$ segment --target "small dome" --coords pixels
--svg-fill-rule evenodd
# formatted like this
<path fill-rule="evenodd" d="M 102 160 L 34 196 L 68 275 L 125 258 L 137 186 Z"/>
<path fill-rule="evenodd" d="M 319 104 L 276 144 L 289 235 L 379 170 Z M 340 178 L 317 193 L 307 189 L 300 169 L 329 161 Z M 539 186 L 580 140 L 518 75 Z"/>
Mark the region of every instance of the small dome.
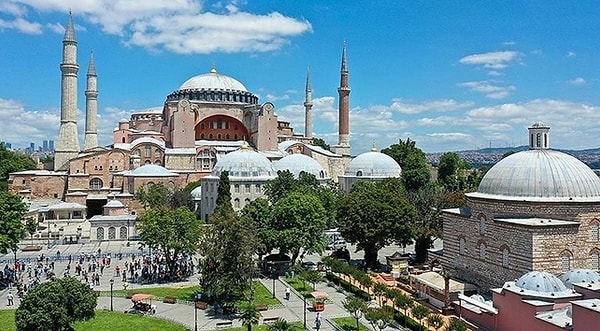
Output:
<path fill-rule="evenodd" d="M 233 90 L 237 91 L 248 92 L 246 88 L 242 83 L 235 79 L 231 77 L 217 73 L 216 69 L 213 68 L 209 73 L 199 75 L 192 77 L 183 83 L 179 88 L 179 90 L 197 89 L 200 90 L 204 89 L 205 90 Z"/>
<path fill-rule="evenodd" d="M 227 154 L 220 158 L 215 165 L 211 175 L 219 177 L 222 171 L 228 171 L 230 177 L 275 177 L 276 174 L 271 163 L 267 157 L 251 149 L 245 144 L 244 144 L 241 149 Z"/>
<path fill-rule="evenodd" d="M 190 193 L 194 199 L 201 199 L 201 186 L 197 186 L 199 187 L 194 188 Z"/>
<path fill-rule="evenodd" d="M 469 297 L 472 299 L 478 301 L 482 303 L 486 303 L 486 301 L 484 297 L 479 294 L 474 294 Z"/>
<path fill-rule="evenodd" d="M 563 274 L 560 278 L 564 283 L 567 287 L 572 288 L 573 284 L 580 283 L 594 283 L 600 281 L 600 275 L 595 271 L 587 269 L 573 269 Z"/>
<path fill-rule="evenodd" d="M 521 199 L 534 198 L 539 200 L 568 199 L 595 199 L 600 200 L 600 178 L 586 165 L 574 157 L 564 153 L 547 149 L 532 149 L 513 154 L 501 160 L 488 171 L 483 178 L 476 193 L 471 195 L 483 194 L 517 198 Z"/>
<path fill-rule="evenodd" d="M 161 177 L 178 176 L 178 174 L 174 173 L 163 167 L 158 165 L 152 164 L 148 164 L 139 167 L 125 175 L 139 177 Z"/>
<path fill-rule="evenodd" d="M 401 168 L 397 162 L 391 157 L 385 154 L 372 150 L 372 151 L 361 154 L 351 160 L 346 169 L 345 174 L 346 176 L 367 177 L 392 178 L 399 178 L 401 175 Z"/>
<path fill-rule="evenodd" d="M 301 172 L 309 173 L 314 175 L 317 179 L 321 179 L 328 178 L 327 174 L 318 162 L 314 159 L 308 156 L 303 154 L 298 153 L 296 154 L 291 154 L 284 157 L 278 161 L 273 164 L 274 171 L 280 171 L 287 170 L 291 172 L 297 179 Z"/>
<path fill-rule="evenodd" d="M 535 292 L 546 293 L 562 292 L 567 290 L 567 288 L 563 282 L 557 277 L 547 272 L 541 271 L 532 271 L 527 273 L 522 276 L 515 282 L 518 287 Z"/>
<path fill-rule="evenodd" d="M 104 207 L 115 208 L 120 208 L 125 207 L 122 202 L 118 201 L 120 200 L 112 199 L 114 200 L 110 200 Z"/>

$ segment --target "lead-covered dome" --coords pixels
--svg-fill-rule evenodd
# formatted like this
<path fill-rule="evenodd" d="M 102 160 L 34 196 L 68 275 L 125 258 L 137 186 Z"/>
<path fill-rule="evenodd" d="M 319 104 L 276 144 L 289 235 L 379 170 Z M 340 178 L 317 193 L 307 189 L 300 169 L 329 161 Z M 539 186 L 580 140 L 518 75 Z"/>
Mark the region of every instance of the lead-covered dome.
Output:
<path fill-rule="evenodd" d="M 582 283 L 594 283 L 600 281 L 600 275 L 598 272 L 588 269 L 573 269 L 563 274 L 560 278 L 567 287 L 572 288 L 573 284 Z"/>
<path fill-rule="evenodd" d="M 228 171 L 230 177 L 275 177 L 276 173 L 273 168 L 272 164 L 267 157 L 251 149 L 245 144 L 244 144 L 241 149 L 227 154 L 220 158 L 215 165 L 212 172 L 212 176 L 220 176 L 222 171 Z"/>
<path fill-rule="evenodd" d="M 401 175 L 401 168 L 397 162 L 391 157 L 385 154 L 379 152 L 374 148 L 369 152 L 363 153 L 351 160 L 346 169 L 345 176 L 367 177 L 390 178 L 399 178 Z"/>
<path fill-rule="evenodd" d="M 179 90 L 227 90 L 247 92 L 249 91 L 246 88 L 242 83 L 235 79 L 229 76 L 217 73 L 216 69 L 214 68 L 208 73 L 199 75 L 192 77 L 183 83 L 179 88 Z"/>
<path fill-rule="evenodd" d="M 570 155 L 561 152 L 548 149 L 548 132 L 549 128 L 542 123 L 536 123 L 529 128 L 530 149 L 510 155 L 500 161 L 489 170 L 480 182 L 477 192 L 468 194 L 469 196 L 517 200 L 548 201 L 600 201 L 600 179 L 587 165 Z"/>
<path fill-rule="evenodd" d="M 318 162 L 314 159 L 306 155 L 299 153 L 291 154 L 284 157 L 278 161 L 273 164 L 274 170 L 279 171 L 287 170 L 291 172 L 297 179 L 302 172 L 313 174 L 317 179 L 323 179 L 327 178 L 327 174 Z"/>
<path fill-rule="evenodd" d="M 515 281 L 515 285 L 523 289 L 541 293 L 549 293 L 562 292 L 567 290 L 567 288 L 563 282 L 557 277 L 547 272 L 541 271 L 532 271 L 525 274 Z"/>

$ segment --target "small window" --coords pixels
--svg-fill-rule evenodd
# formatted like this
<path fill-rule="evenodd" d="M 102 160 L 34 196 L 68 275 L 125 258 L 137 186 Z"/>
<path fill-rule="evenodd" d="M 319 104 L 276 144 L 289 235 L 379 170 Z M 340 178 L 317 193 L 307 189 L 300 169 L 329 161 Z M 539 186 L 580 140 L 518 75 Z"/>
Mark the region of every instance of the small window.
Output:
<path fill-rule="evenodd" d="M 507 247 L 504 247 L 502 251 L 502 266 L 506 268 L 510 267 L 509 266 L 509 263 L 510 253 Z"/>
<path fill-rule="evenodd" d="M 590 269 L 593 270 L 597 271 L 600 267 L 599 258 L 599 254 L 598 250 L 594 250 L 591 252 L 590 259 Z"/>
<path fill-rule="evenodd" d="M 246 184 L 245 187 L 245 193 L 251 193 L 251 186 L 250 184 Z"/>
<path fill-rule="evenodd" d="M 561 255 L 561 264 L 560 266 L 561 270 L 563 273 L 569 271 L 571 268 L 570 261 L 571 263 L 571 254 L 568 252 L 563 252 Z"/>
<path fill-rule="evenodd" d="M 479 234 L 481 235 L 485 235 L 486 229 L 486 219 L 484 215 L 480 215 L 479 218 Z"/>
<path fill-rule="evenodd" d="M 464 237 L 461 237 L 459 240 L 459 254 L 462 255 L 466 255 L 466 241 Z"/>
<path fill-rule="evenodd" d="M 479 255 L 480 259 L 485 259 L 486 257 L 486 247 L 485 243 L 481 242 L 479 246 Z"/>
<path fill-rule="evenodd" d="M 256 184 L 255 187 L 255 192 L 257 193 L 261 193 L 261 186 L 260 184 Z"/>
<path fill-rule="evenodd" d="M 596 243 L 599 239 L 599 236 L 600 224 L 597 220 L 593 220 L 591 224 L 590 225 L 590 230 L 589 239 L 592 241 L 596 241 Z"/>
<path fill-rule="evenodd" d="M 360 170 L 358 171 L 357 171 L 356 175 L 357 177 L 361 177 L 363 174 L 364 173 Z"/>

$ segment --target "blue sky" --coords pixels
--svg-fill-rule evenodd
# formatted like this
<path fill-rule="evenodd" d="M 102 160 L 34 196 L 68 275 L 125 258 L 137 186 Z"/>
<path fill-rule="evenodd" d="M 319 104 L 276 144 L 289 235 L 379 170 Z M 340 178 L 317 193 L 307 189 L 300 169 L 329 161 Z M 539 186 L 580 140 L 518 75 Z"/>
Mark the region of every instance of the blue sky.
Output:
<path fill-rule="evenodd" d="M 290 121 L 297 132 L 304 132 L 303 101 L 307 66 L 311 71 L 314 107 L 314 135 L 332 143 L 337 142 L 337 93 L 342 43 L 347 40 L 351 93 L 350 131 L 353 154 L 367 151 L 374 141 L 379 149 L 409 137 L 427 152 L 525 145 L 526 127 L 539 120 L 551 126 L 551 147 L 577 149 L 599 147 L 600 124 L 600 6 L 595 1 L 513 1 L 491 2 L 467 1 L 303 1 L 91 0 L 3 0 L 0 5 L 0 139 L 21 147 L 57 137 L 59 120 L 61 43 L 70 8 L 73 13 L 78 41 L 80 133 L 84 132 L 85 78 L 90 53 L 93 49 L 98 75 L 99 97 L 99 139 L 101 144 L 111 144 L 113 127 L 134 111 L 162 105 L 167 95 L 192 76 L 208 72 L 214 62 L 219 72 L 236 78 L 264 102 L 273 101 L 280 119 Z"/>

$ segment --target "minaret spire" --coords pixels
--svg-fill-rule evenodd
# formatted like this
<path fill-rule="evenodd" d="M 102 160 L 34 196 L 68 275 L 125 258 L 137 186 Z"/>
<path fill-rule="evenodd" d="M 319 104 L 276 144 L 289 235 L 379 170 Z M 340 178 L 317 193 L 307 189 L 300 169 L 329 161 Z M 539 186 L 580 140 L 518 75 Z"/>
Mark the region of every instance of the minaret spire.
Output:
<path fill-rule="evenodd" d="M 349 95 L 351 91 L 349 84 L 349 74 L 347 62 L 347 56 L 346 43 L 344 40 L 342 55 L 340 78 L 340 87 L 338 88 L 339 102 L 338 110 L 339 114 L 339 124 L 338 145 L 334 146 L 337 154 L 350 155 L 349 132 Z"/>
<path fill-rule="evenodd" d="M 308 68 L 307 73 L 305 93 L 305 100 L 304 104 L 305 110 L 305 138 L 312 138 L 312 109 L 313 105 L 312 100 L 312 92 L 310 72 L 310 68 Z"/>
<path fill-rule="evenodd" d="M 69 19 L 63 40 L 63 59 L 60 65 L 61 75 L 61 118 L 59 132 L 55 152 L 54 170 L 69 170 L 69 161 L 77 156 L 80 150 L 78 139 L 77 126 L 77 75 L 79 68 L 77 61 L 77 42 L 75 36 L 74 27 L 71 13 L 69 13 Z"/>
<path fill-rule="evenodd" d="M 85 92 L 86 100 L 86 124 L 85 131 L 84 150 L 92 149 L 98 146 L 97 131 L 97 98 L 98 94 L 97 87 L 97 77 L 93 52 L 91 52 L 87 74 L 87 87 Z"/>

